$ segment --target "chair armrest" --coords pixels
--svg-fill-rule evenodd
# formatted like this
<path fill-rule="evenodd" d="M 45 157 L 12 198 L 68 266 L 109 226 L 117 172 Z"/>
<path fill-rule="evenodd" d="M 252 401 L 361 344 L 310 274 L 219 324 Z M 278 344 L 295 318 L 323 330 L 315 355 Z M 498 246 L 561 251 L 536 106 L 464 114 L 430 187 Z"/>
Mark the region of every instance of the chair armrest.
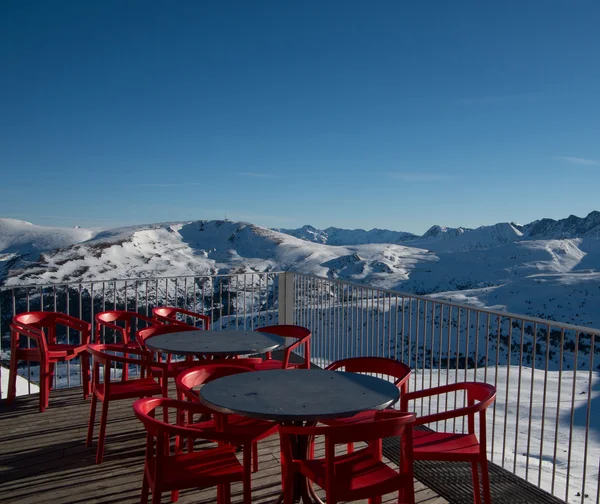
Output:
<path fill-rule="evenodd" d="M 18 337 L 23 336 L 36 341 L 38 346 L 43 353 L 47 352 L 47 343 L 45 335 L 43 331 L 35 327 L 20 323 L 13 323 L 9 324 L 11 331 L 11 338 L 17 337 L 14 345 L 18 345 Z"/>
<path fill-rule="evenodd" d="M 81 333 L 81 345 L 90 343 L 91 328 L 91 324 L 88 323 L 70 316 L 64 316 L 62 315 L 56 318 L 55 323 L 75 330 Z"/>
<path fill-rule="evenodd" d="M 133 317 L 131 318 L 137 318 L 139 319 L 150 323 L 150 325 L 154 326 L 158 325 L 162 325 L 162 323 L 156 318 L 149 317 L 141 314 L 135 313 Z"/>
<path fill-rule="evenodd" d="M 417 418 L 415 425 L 421 425 L 465 416 L 469 416 L 484 410 L 492 403 L 495 396 L 495 391 L 489 398 L 464 407 L 448 411 L 423 416 Z M 416 399 L 446 394 L 453 392 L 464 391 L 469 393 L 469 388 L 473 385 L 470 381 L 469 382 L 455 383 L 407 393 L 401 396 L 401 411 L 408 411 L 408 402 Z"/>
<path fill-rule="evenodd" d="M 305 344 L 308 339 L 310 339 L 310 335 L 308 335 L 300 339 L 299 339 L 290 346 L 284 348 L 283 365 L 284 368 L 287 368 L 289 361 L 290 356 L 292 351 L 300 346 L 300 345 Z M 282 345 L 286 343 L 283 342 Z"/>
<path fill-rule="evenodd" d="M 127 333 L 125 328 L 116 325 L 109 322 L 100 321 L 96 321 L 97 324 L 96 327 L 97 336 L 99 336 L 100 330 L 101 327 L 105 327 L 114 331 L 121 334 L 122 342 L 127 343 L 129 342 Z M 99 343 L 98 341 L 94 343 Z"/>

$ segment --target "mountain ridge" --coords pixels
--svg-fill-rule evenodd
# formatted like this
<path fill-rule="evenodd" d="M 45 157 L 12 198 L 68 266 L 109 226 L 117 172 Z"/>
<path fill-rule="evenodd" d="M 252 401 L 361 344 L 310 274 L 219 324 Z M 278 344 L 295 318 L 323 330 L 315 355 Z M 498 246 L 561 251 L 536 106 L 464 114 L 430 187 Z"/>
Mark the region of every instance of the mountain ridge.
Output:
<path fill-rule="evenodd" d="M 305 239 L 247 222 L 233 222 L 228 220 L 169 222 L 108 229 L 64 228 L 47 228 L 16 220 L 0 219 L 0 286 L 35 285 L 172 276 L 198 276 L 275 271 L 292 271 L 358 283 L 372 287 L 465 300 L 479 306 L 498 306 L 512 312 L 551 318 L 600 327 L 600 313 L 592 309 L 600 298 L 600 236 L 597 232 L 600 212 L 592 212 L 587 218 L 545 219 L 524 225 L 507 222 L 473 229 L 434 226 L 420 237 L 411 237 L 398 243 L 378 243 L 372 241 L 386 229 L 365 238 L 363 229 L 353 238 L 354 244 L 336 245 Z M 348 236 L 332 233 L 334 243 Z M 313 232 L 317 229 L 305 225 L 302 230 Z M 370 241 L 361 244 L 357 236 Z"/>

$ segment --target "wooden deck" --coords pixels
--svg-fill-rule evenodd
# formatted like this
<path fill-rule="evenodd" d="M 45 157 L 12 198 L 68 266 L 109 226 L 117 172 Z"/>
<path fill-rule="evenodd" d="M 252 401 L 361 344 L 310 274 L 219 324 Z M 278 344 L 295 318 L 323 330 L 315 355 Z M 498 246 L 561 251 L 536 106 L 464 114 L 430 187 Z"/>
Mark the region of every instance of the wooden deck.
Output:
<path fill-rule="evenodd" d="M 38 394 L 17 398 L 10 407 L 2 403 L 0 407 L 0 502 L 5 503 L 133 503 L 138 502 L 142 479 L 145 436 L 141 423 L 134 417 L 131 406 L 133 401 L 111 402 L 107 432 L 105 458 L 101 465 L 95 465 L 95 445 L 87 449 L 85 445 L 90 402 L 83 400 L 80 388 L 52 391 L 50 399 L 50 407 L 42 414 L 38 413 Z M 260 471 L 253 475 L 253 503 L 275 503 L 280 491 L 279 439 L 275 436 L 259 444 Z M 215 503 L 216 490 L 190 491 L 181 492 L 179 503 Z M 416 481 L 416 503 L 439 504 L 449 502 L 421 483 Z M 232 503 L 241 502 L 241 484 L 232 487 Z M 383 502 L 393 502 L 395 497 L 391 495 Z M 162 502 L 169 502 L 168 495 L 164 493 Z"/>

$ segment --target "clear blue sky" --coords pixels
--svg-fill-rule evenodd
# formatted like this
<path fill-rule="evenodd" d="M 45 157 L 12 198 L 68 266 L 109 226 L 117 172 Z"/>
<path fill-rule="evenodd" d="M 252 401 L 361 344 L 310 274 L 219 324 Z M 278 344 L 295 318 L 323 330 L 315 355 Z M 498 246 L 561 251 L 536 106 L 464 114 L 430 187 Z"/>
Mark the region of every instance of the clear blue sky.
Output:
<path fill-rule="evenodd" d="M 599 1 L 441 1 L 238 2 L 102 0 L 90 1 L 0 1 L 0 216 L 19 218 L 41 224 L 96 226 L 227 217 L 275 227 L 317 226 L 380 227 L 423 233 L 431 224 L 474 226 L 512 220 L 525 223 L 537 218 L 585 214 L 600 207 L 600 7 Z"/>

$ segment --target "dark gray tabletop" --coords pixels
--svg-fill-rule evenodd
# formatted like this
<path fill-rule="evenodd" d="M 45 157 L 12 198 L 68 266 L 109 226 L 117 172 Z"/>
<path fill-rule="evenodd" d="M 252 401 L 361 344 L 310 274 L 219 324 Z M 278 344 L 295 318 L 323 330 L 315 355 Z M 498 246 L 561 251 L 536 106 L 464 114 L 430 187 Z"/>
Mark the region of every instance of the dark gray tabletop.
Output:
<path fill-rule="evenodd" d="M 365 410 L 376 409 L 383 409 L 397 402 L 399 398 L 399 390 L 394 384 L 378 378 L 366 375 L 336 371 L 293 369 L 252 372 L 233 375 L 221 378 L 208 383 L 200 389 L 200 401 L 215 410 L 224 413 L 236 413 L 251 417 L 280 421 L 315 421 L 350 416 Z"/>
<path fill-rule="evenodd" d="M 284 344 L 285 340 L 281 337 L 266 333 L 255 332 L 250 330 L 246 331 L 226 330 L 221 331 L 203 330 L 177 332 L 160 335 L 149 338 L 145 341 L 145 345 L 152 350 L 173 354 L 190 355 L 251 355 L 271 351 Z"/>

